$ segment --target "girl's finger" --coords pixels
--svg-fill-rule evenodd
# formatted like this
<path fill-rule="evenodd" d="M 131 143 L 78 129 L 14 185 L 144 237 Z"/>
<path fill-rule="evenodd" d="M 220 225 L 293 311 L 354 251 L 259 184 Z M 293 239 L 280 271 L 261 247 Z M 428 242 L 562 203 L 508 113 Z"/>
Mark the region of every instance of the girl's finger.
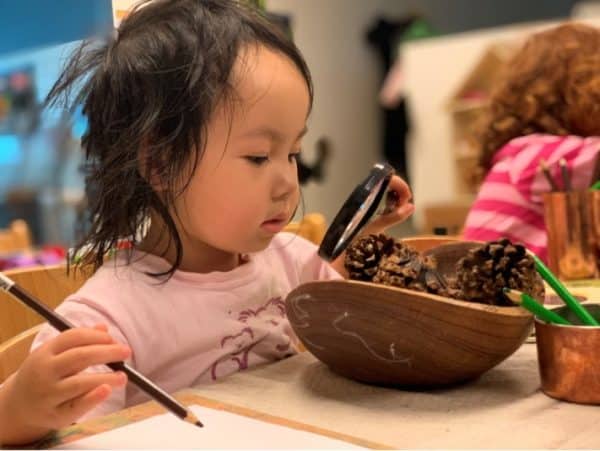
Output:
<path fill-rule="evenodd" d="M 98 344 L 107 344 L 114 343 L 114 339 L 104 330 L 101 330 L 89 328 L 75 328 L 63 332 L 49 342 L 51 352 L 56 355 L 60 354 L 70 349 L 82 346 Z"/>
<path fill-rule="evenodd" d="M 388 214 L 379 216 L 372 220 L 363 230 L 361 236 L 372 234 L 376 234 L 383 233 L 387 228 L 403 221 L 410 217 L 414 211 L 414 204 L 405 204 Z"/>
<path fill-rule="evenodd" d="M 394 191 L 398 196 L 398 204 L 402 205 L 408 202 L 412 199 L 412 193 L 409 186 L 403 179 L 398 176 L 393 176 L 390 180 L 388 190 Z"/>
<path fill-rule="evenodd" d="M 125 360 L 130 357 L 131 353 L 130 347 L 120 344 L 94 345 L 82 346 L 70 349 L 55 357 L 52 363 L 56 374 L 60 377 L 67 377 L 78 373 L 92 366 L 121 361 Z"/>
<path fill-rule="evenodd" d="M 92 328 L 94 329 L 106 332 L 108 332 L 108 326 L 105 324 L 97 324 Z"/>
<path fill-rule="evenodd" d="M 108 372 L 104 373 L 88 373 L 80 374 L 66 378 L 57 384 L 57 404 L 61 404 L 69 400 L 82 396 L 95 388 L 106 384 L 113 388 L 123 387 L 127 382 L 127 376 L 122 372 Z"/>
<path fill-rule="evenodd" d="M 102 384 L 89 391 L 83 395 L 69 400 L 58 406 L 58 415 L 70 423 L 74 422 L 99 404 L 107 399 L 112 394 L 112 389 L 110 385 L 106 384 Z"/>

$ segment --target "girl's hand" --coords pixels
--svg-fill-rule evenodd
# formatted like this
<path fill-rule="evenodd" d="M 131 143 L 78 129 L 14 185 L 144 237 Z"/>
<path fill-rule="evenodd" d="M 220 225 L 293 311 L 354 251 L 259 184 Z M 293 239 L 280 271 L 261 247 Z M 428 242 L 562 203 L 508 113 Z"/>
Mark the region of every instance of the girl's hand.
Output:
<path fill-rule="evenodd" d="M 388 190 L 395 197 L 393 205 L 386 209 L 387 211 L 376 217 L 364 228 L 359 236 L 365 236 L 369 234 L 377 234 L 382 233 L 389 227 L 393 225 L 405 221 L 414 211 L 414 205 L 410 202 L 412 198 L 412 194 L 410 189 L 404 180 L 395 175 L 391 178 Z M 347 279 L 349 275 L 344 266 L 344 261 L 346 253 L 345 250 L 341 255 L 331 262 L 331 266 L 341 275 Z"/>
<path fill-rule="evenodd" d="M 127 380 L 126 375 L 121 372 L 91 373 L 82 373 L 89 367 L 127 359 L 131 353 L 129 347 L 116 343 L 108 333 L 105 325 L 99 325 L 92 328 L 76 328 L 64 332 L 44 344 L 30 354 L 24 362 L 19 371 L 12 375 L 0 389 L 0 438 L 0 444 L 19 443 L 27 443 L 42 437 L 51 430 L 67 426 L 73 423 L 90 410 L 109 397 L 114 387 L 124 386 Z"/>
<path fill-rule="evenodd" d="M 372 234 L 377 234 L 382 233 L 388 228 L 404 221 L 411 216 L 414 211 L 414 205 L 410 202 L 412 198 L 412 193 L 406 182 L 395 174 L 390 181 L 388 189 L 388 193 L 395 197 L 394 201 L 384 213 L 374 218 L 362 231 L 361 236 Z"/>

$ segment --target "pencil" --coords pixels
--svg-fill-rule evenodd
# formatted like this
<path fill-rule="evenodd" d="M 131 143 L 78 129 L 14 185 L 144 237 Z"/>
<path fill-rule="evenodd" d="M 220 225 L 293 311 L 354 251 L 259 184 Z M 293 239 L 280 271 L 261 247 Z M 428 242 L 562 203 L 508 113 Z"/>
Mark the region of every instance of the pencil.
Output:
<path fill-rule="evenodd" d="M 546 161 L 543 159 L 541 160 L 540 161 L 540 168 L 543 174 L 547 180 L 551 188 L 551 191 L 559 191 L 559 188 L 552 176 Z"/>
<path fill-rule="evenodd" d="M 596 156 L 594 164 L 594 168 L 592 174 L 592 178 L 590 183 L 593 187 L 596 183 L 600 181 L 600 149 L 596 155 Z"/>
<path fill-rule="evenodd" d="M 533 298 L 525 293 L 507 288 L 506 287 L 503 291 L 506 297 L 514 303 L 519 305 L 535 315 L 540 319 L 548 323 L 570 325 L 570 322 L 555 312 L 547 309 Z"/>
<path fill-rule="evenodd" d="M 559 160 L 559 164 L 563 181 L 564 190 L 567 191 L 571 191 L 571 182 L 570 178 L 566 161 L 563 157 Z"/>
<path fill-rule="evenodd" d="M 121 371 L 127 374 L 129 380 L 151 397 L 175 415 L 185 421 L 200 427 L 204 426 L 192 412 L 187 409 L 172 397 L 144 376 L 123 362 L 112 362 L 105 365 L 115 371 Z M 43 317 L 52 326 L 60 332 L 76 327 L 66 319 L 52 310 L 28 293 L 7 276 L 0 272 L 0 288 L 9 293 L 26 306 L 30 308 Z"/>
<path fill-rule="evenodd" d="M 559 296 L 570 309 L 574 313 L 580 318 L 584 325 L 596 326 L 600 326 L 598 322 L 577 300 L 558 279 L 535 254 L 531 253 L 535 263 L 536 270 L 542 277 Z"/>

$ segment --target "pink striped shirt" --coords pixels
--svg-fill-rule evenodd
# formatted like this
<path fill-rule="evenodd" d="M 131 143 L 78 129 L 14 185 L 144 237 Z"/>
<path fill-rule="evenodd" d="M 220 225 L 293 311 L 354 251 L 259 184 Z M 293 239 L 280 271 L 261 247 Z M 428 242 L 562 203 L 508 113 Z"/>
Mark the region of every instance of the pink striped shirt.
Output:
<path fill-rule="evenodd" d="M 482 185 L 465 223 L 464 239 L 487 241 L 504 237 L 523 244 L 545 261 L 547 256 L 547 239 L 543 213 L 542 193 L 550 191 L 550 185 L 539 169 L 540 160 L 545 159 L 553 177 L 562 189 L 558 162 L 562 158 L 566 159 L 573 189 L 585 189 L 590 186 L 595 158 L 600 148 L 600 137 L 559 136 L 539 134 L 534 134 L 510 140 L 494 157 L 493 164 Z"/>

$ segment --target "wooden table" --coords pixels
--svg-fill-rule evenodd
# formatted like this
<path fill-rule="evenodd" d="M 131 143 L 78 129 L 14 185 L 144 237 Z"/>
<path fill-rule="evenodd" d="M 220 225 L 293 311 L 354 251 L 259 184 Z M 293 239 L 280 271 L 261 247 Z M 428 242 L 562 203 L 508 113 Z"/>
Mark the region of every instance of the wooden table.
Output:
<path fill-rule="evenodd" d="M 337 376 L 307 352 L 277 363 L 235 374 L 217 383 L 182 392 L 177 398 L 188 404 L 195 403 L 227 410 L 300 429 L 308 430 L 368 447 L 425 448 L 600 448 L 600 407 L 559 402 L 540 393 L 535 345 L 526 343 L 511 357 L 473 382 L 456 387 L 423 392 L 368 386 Z M 109 416 L 61 430 L 52 440 L 41 443 L 41 447 L 58 446 L 78 438 L 118 427 L 163 412 L 155 403 L 147 403 Z"/>

